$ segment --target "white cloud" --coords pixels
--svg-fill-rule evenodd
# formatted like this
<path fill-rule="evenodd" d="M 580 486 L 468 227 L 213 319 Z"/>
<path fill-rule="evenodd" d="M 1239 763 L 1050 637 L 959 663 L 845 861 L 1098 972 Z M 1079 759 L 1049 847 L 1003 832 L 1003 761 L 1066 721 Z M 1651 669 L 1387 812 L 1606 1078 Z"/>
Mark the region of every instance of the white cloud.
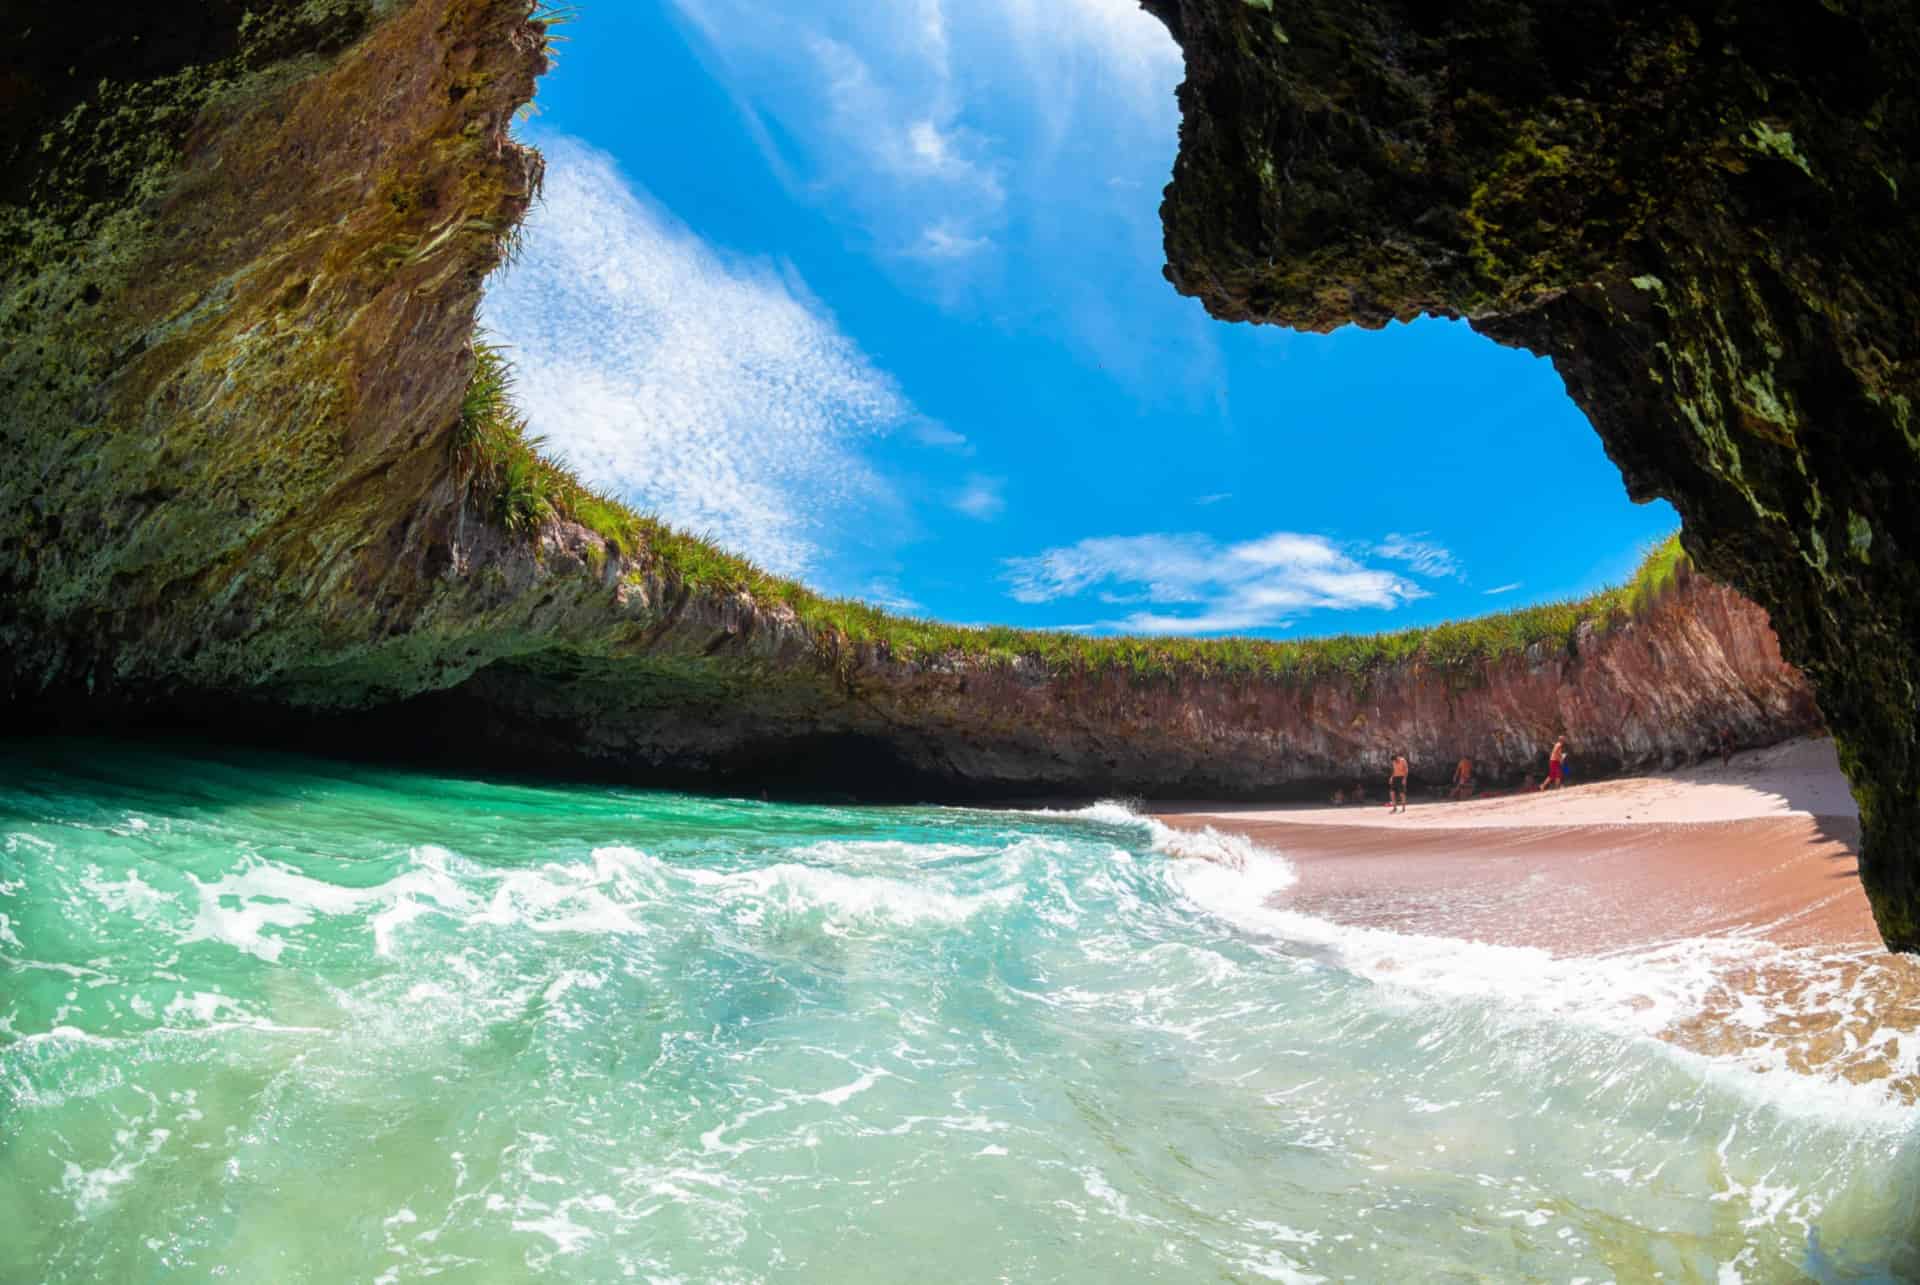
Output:
<path fill-rule="evenodd" d="M 1210 506 L 1232 498 L 1232 493 L 1213 493 L 1195 497 L 1194 504 L 1201 506 Z"/>
<path fill-rule="evenodd" d="M 823 202 L 865 224 L 877 248 L 902 259 L 959 261 L 990 247 L 1008 196 L 1003 178 L 1009 159 L 996 136 L 975 127 L 955 81 L 952 17 L 940 0 L 793 3 L 789 0 L 674 0 L 717 57 L 723 77 L 777 174 L 801 198 Z M 778 122 L 780 143 L 767 121 Z"/>
<path fill-rule="evenodd" d="M 895 579 L 877 578 L 865 584 L 860 596 L 866 603 L 897 613 L 917 613 L 923 610 L 923 605 L 906 594 Z"/>
<path fill-rule="evenodd" d="M 975 454 L 975 449 L 967 437 L 936 420 L 922 418 L 915 421 L 909 429 L 913 437 L 923 445 L 948 450 L 960 455 L 969 456 Z"/>
<path fill-rule="evenodd" d="M 1261 538 L 1224 546 L 1201 534 L 1163 534 L 1094 538 L 1005 562 L 1011 597 L 1029 604 L 1070 598 L 1110 585 L 1101 600 L 1193 607 L 1195 611 L 1141 610 L 1102 626 L 1140 633 L 1215 633 L 1281 626 L 1316 610 L 1387 609 L 1427 596 L 1427 591 L 1395 572 L 1365 565 L 1343 547 L 1321 536 L 1278 531 Z"/>
<path fill-rule="evenodd" d="M 927 230 L 942 227 L 936 243 L 987 246 L 1009 217 L 1006 175 L 1020 171 L 1018 199 L 1042 215 L 1052 212 L 1059 183 L 1090 189 L 1088 174 L 1132 174 L 1135 184 L 1159 184 L 1172 157 L 1178 115 L 1171 93 L 1182 72 L 1179 52 L 1161 23 L 1122 0 L 695 0 L 673 1 L 715 54 L 725 79 L 777 168 L 796 190 L 866 223 L 876 246 L 925 250 Z M 1151 207 L 1130 194 L 1112 198 L 1119 208 L 1158 229 Z M 804 174 L 788 170 L 796 155 L 763 128 L 770 116 L 797 151 Z M 1151 138 L 1153 160 L 1139 164 Z M 1089 149 L 1103 159 L 1089 168 Z"/>
<path fill-rule="evenodd" d="M 970 517 L 981 520 L 990 520 L 996 517 L 1004 510 L 1005 502 L 1002 493 L 1005 479 L 975 474 L 969 477 L 965 486 L 953 500 L 952 507 Z"/>
<path fill-rule="evenodd" d="M 907 146 L 913 162 L 908 168 L 937 177 L 965 181 L 981 181 L 976 166 L 959 156 L 955 143 L 930 119 L 923 119 L 908 126 L 906 133 Z"/>
<path fill-rule="evenodd" d="M 918 17 L 920 35 L 929 59 L 940 65 L 945 65 L 950 50 L 948 29 L 942 0 L 912 0 L 912 6 Z"/>
<path fill-rule="evenodd" d="M 931 260 L 951 260 L 969 257 L 991 246 L 991 239 L 984 236 L 969 236 L 950 220 L 944 220 L 923 229 L 919 240 L 908 252 L 916 257 Z"/>
<path fill-rule="evenodd" d="M 1081 95 L 1105 97 L 1113 113 L 1135 116 L 1172 116 L 1171 88 L 1183 75 L 1182 57 L 1165 26 L 1132 3 L 1113 0 L 988 0 L 982 7 L 996 13 L 1018 42 L 1014 46 L 1029 65 L 1036 82 L 1056 86 L 1044 105 L 1058 113 L 1057 124 L 1065 124 L 1078 108 L 1075 99 Z"/>
<path fill-rule="evenodd" d="M 1109 582 L 1144 586 L 1144 596 L 1156 601 L 1193 601 L 1197 588 L 1211 579 L 1216 550 L 1212 542 L 1201 535 L 1153 534 L 1140 536 L 1086 538 L 1071 546 L 1057 547 L 1029 557 L 1008 559 L 1005 563 L 1013 599 L 1026 603 L 1040 603 L 1076 596 L 1096 585 Z"/>
<path fill-rule="evenodd" d="M 1464 574 L 1456 557 L 1442 545 L 1422 538 L 1428 532 L 1417 532 L 1410 536 L 1391 532 L 1373 548 L 1374 553 L 1380 557 L 1405 563 L 1416 573 L 1427 577 L 1464 579 Z"/>
<path fill-rule="evenodd" d="M 850 230 L 900 286 L 951 312 L 1044 332 L 1144 402 L 1216 407 L 1224 395 L 1221 344 L 1205 311 L 1175 298 L 1162 280 L 1163 234 L 1153 195 L 1166 184 L 1177 147 L 1178 112 L 1174 91 L 1183 74 L 1182 56 L 1164 26 L 1131 0 L 673 0 L 789 195 Z"/>
<path fill-rule="evenodd" d="M 912 410 L 888 376 L 875 369 L 789 269 L 730 261 L 625 184 L 612 158 L 568 136 L 538 136 L 549 165 L 543 201 L 530 219 L 522 259 L 491 282 L 483 307 L 483 323 L 510 351 L 518 370 L 518 398 L 534 429 L 585 475 L 676 524 L 714 537 L 781 573 L 800 574 L 817 565 L 836 512 L 857 505 L 869 516 L 899 507 L 891 489 L 860 456 L 861 441 L 912 418 Z"/>
<path fill-rule="evenodd" d="M 1523 582 L 1512 582 L 1482 591 L 1486 595 L 1498 595 L 1507 593 L 1522 587 Z"/>

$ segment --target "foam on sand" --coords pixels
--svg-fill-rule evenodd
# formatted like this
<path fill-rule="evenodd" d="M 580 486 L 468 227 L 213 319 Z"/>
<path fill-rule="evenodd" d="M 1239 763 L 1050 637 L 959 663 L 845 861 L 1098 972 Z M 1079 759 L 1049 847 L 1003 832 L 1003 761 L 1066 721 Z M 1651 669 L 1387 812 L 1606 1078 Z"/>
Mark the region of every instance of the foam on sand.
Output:
<path fill-rule="evenodd" d="M 1920 969 L 1913 960 L 1860 948 L 1787 947 L 1753 933 L 1680 936 L 1624 949 L 1584 953 L 1366 926 L 1292 908 L 1288 894 L 1301 885 L 1300 867 L 1252 839 L 1206 826 L 1178 830 L 1112 802 L 1071 814 L 1106 824 L 1137 824 L 1149 830 L 1154 849 L 1172 858 L 1168 876 L 1187 898 L 1222 920 L 1412 999 L 1495 1004 L 1531 1020 L 1552 1019 L 1664 1042 L 1707 1058 L 1724 1071 L 1770 1075 L 1767 1093 L 1811 1107 L 1825 1103 L 1843 1110 L 1903 1108 L 1920 1099 L 1920 1041 L 1910 1035 L 1920 1024 Z"/>

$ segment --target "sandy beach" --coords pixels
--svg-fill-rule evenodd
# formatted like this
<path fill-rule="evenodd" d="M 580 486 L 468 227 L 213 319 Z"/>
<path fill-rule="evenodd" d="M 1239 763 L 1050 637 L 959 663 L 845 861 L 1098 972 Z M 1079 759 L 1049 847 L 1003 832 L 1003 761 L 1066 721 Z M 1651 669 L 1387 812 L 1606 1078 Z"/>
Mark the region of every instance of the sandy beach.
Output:
<path fill-rule="evenodd" d="M 1631 969 L 1639 961 L 1691 961 L 1680 968 L 1694 999 L 1658 1035 L 1699 1053 L 1732 1055 L 1746 1064 L 1876 1085 L 1897 1102 L 1920 1102 L 1920 1064 L 1903 1033 L 1920 1026 L 1920 965 L 1882 949 L 1857 873 L 1858 820 L 1830 740 L 1805 739 L 1672 773 L 1575 785 L 1560 792 L 1416 804 L 1397 816 L 1378 803 L 1350 807 L 1159 806 L 1153 814 L 1169 827 L 1237 832 L 1289 860 L 1299 878 L 1266 904 L 1348 929 L 1385 931 L 1363 936 L 1362 971 L 1373 978 L 1438 981 L 1481 946 L 1533 948 L 1510 957 L 1511 983 L 1525 991 L 1529 970 L 1551 978 L 1566 966 Z M 1627 1003 L 1654 1009 L 1660 1001 L 1651 993 Z"/>
<path fill-rule="evenodd" d="M 1621 949 L 1675 938 L 1725 934 L 1757 935 L 1786 946 L 1868 947 L 1878 941 L 1857 874 L 1858 815 L 1829 739 L 1804 739 L 1671 773 L 1571 785 L 1559 791 L 1442 802 L 1412 802 L 1405 813 L 1391 814 L 1381 802 L 1352 806 L 1160 805 L 1153 814 L 1178 829 L 1211 826 L 1244 834 L 1294 863 L 1300 881 L 1284 895 L 1288 907 L 1344 923 L 1576 953 Z"/>

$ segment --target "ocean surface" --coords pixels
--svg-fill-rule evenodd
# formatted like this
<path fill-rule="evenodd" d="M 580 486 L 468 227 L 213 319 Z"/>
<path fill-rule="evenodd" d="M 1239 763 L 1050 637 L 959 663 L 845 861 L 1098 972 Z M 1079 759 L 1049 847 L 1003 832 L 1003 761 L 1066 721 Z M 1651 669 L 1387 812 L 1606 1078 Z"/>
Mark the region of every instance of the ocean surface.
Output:
<path fill-rule="evenodd" d="M 1585 961 L 1340 927 L 1266 905 L 1293 877 L 1284 857 L 1220 834 L 1177 835 L 1112 803 L 1067 814 L 776 805 L 627 790 L 471 781 L 241 751 L 69 741 L 0 747 L 0 1281 L 1151 1281 L 1892 1281 L 1920 1278 L 1920 1113 L 1881 1082 L 1791 1071 L 1765 1043 L 1703 1054 L 1661 1038 L 1711 986 L 1705 945 Z M 1912 1058 L 1913 1031 L 1879 1032 L 1889 1059 Z"/>

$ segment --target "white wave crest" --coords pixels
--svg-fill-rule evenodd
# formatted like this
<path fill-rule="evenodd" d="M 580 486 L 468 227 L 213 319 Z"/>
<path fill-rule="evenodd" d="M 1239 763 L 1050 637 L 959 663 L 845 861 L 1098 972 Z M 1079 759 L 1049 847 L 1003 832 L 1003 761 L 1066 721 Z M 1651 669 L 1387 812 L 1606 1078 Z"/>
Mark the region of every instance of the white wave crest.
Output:
<path fill-rule="evenodd" d="M 1117 800 L 1103 800 L 1081 808 L 1062 811 L 1043 809 L 1034 810 L 1036 815 L 1060 816 L 1114 825 L 1124 825 L 1150 827 L 1154 824 L 1151 819 L 1142 815 L 1125 803 Z"/>
<path fill-rule="evenodd" d="M 1547 950 L 1341 924 L 1272 903 L 1275 886 L 1261 882 L 1257 865 L 1245 877 L 1220 864 L 1194 862 L 1177 865 L 1172 877 L 1192 900 L 1253 935 L 1266 936 L 1382 988 L 1382 995 L 1422 1004 L 1437 1000 L 1494 1005 L 1518 1021 L 1556 1020 L 1626 1036 L 1656 1039 L 1677 1056 L 1698 1057 L 1713 1076 L 1794 1113 L 1861 1119 L 1863 1114 L 1911 1121 L 1911 1109 L 1888 1097 L 1891 1085 L 1920 1078 L 1920 1050 L 1908 1050 L 1887 1031 L 1849 1040 L 1845 1056 L 1823 1070 L 1795 1064 L 1809 1028 L 1869 1030 L 1876 997 L 1831 984 L 1847 972 L 1847 960 L 1744 937 L 1688 938 L 1600 956 L 1556 956 Z M 1865 1083 L 1847 1070 L 1874 1062 L 1882 1065 Z M 1686 1051 L 1697 1042 L 1715 1050 L 1709 1054 Z"/>
<path fill-rule="evenodd" d="M 1194 830 L 1178 829 L 1140 813 L 1122 801 L 1105 800 L 1077 809 L 1060 811 L 1035 809 L 1028 814 L 1132 827 L 1145 832 L 1152 850 L 1170 857 L 1202 861 L 1243 873 L 1246 882 L 1231 897 L 1236 904 L 1250 887 L 1263 889 L 1262 898 L 1290 886 L 1298 876 L 1287 859 L 1242 835 L 1217 830 L 1211 825 Z"/>
<path fill-rule="evenodd" d="M 1019 896 L 1019 887 L 1007 886 L 976 894 L 961 894 L 920 883 L 869 875 L 859 876 L 807 865 L 781 863 L 761 869 L 707 877 L 720 899 L 731 906 L 742 922 L 761 923 L 769 912 L 794 918 L 818 916 L 829 935 L 862 923 L 886 922 L 903 926 L 963 923 L 987 908 L 1009 906 Z"/>
<path fill-rule="evenodd" d="M 295 929 L 311 924 L 316 917 L 354 913 L 371 905 L 388 905 L 393 912 L 375 918 L 373 929 L 382 954 L 390 947 L 392 928 L 421 911 L 400 909 L 420 896 L 448 909 L 465 908 L 472 900 L 445 869 L 445 850 L 425 848 L 415 851 L 413 867 L 385 883 L 365 888 L 343 887 L 302 873 L 282 864 L 257 859 L 241 870 L 206 883 L 189 874 L 199 896 L 198 914 L 182 942 L 217 941 L 270 963 L 277 961 L 288 943 L 284 936 L 267 934 L 266 928 Z"/>

